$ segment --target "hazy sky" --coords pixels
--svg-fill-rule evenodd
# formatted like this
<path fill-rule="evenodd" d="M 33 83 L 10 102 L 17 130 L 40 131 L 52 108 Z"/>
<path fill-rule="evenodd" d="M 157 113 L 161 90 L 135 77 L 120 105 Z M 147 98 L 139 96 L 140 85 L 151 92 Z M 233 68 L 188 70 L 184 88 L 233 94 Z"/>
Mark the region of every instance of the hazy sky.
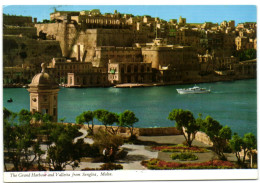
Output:
<path fill-rule="evenodd" d="M 213 22 L 220 23 L 225 20 L 235 20 L 235 23 L 248 22 L 256 22 L 257 17 L 256 12 L 256 6 L 252 5 L 110 5 L 112 6 L 106 5 L 32 5 L 12 5 L 8 6 L 3 6 L 3 13 L 13 15 L 19 15 L 37 17 L 38 21 L 42 21 L 44 19 L 49 19 L 49 15 L 53 12 L 55 7 L 59 11 L 76 11 L 96 9 L 100 9 L 101 13 L 112 13 L 116 10 L 121 13 L 124 13 L 136 15 L 150 15 L 153 17 L 158 17 L 167 21 L 171 19 L 179 19 L 180 16 L 187 19 L 187 23 L 196 23 Z"/>

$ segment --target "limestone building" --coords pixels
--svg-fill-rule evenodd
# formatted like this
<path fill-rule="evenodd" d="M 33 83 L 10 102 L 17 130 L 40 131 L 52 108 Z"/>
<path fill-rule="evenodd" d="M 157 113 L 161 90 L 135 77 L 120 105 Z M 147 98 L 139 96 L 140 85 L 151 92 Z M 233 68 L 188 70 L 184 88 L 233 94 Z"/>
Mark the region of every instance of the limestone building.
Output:
<path fill-rule="evenodd" d="M 196 76 L 199 71 L 199 65 L 196 53 L 193 47 L 189 46 L 167 45 L 164 39 L 154 39 L 154 43 L 148 44 L 142 48 L 143 62 L 152 64 L 152 69 L 154 69 L 153 82 L 159 81 L 162 82 L 166 82 L 183 80 L 187 80 L 192 78 Z"/>
<path fill-rule="evenodd" d="M 210 54 L 208 52 L 204 55 L 198 55 L 198 59 L 201 67 L 200 69 L 201 73 L 205 73 L 203 74 L 215 72 L 222 73 L 232 71 L 234 71 L 234 65 L 238 63 L 238 58 L 232 56 L 230 57 L 221 57 L 215 56 L 215 54 L 214 53 Z"/>
<path fill-rule="evenodd" d="M 124 47 L 106 46 L 100 46 L 95 49 L 95 56 L 92 63 L 96 66 L 101 66 L 106 67 L 109 61 L 110 60 L 114 62 L 142 62 L 142 55 L 141 48 L 133 47 Z"/>
<path fill-rule="evenodd" d="M 47 69 L 51 73 L 55 76 L 57 82 L 58 82 L 69 87 L 80 87 L 85 86 L 83 87 L 96 86 L 106 86 L 108 85 L 107 76 L 107 67 L 93 67 L 92 63 L 90 62 L 81 62 L 75 59 L 71 58 L 72 59 L 60 58 L 53 58 Z"/>
<path fill-rule="evenodd" d="M 102 87 L 109 86 L 107 75 L 107 68 L 97 67 L 93 67 L 91 71 L 91 72 L 80 73 L 78 72 L 68 73 L 67 76 L 67 81 L 65 86 L 68 87 Z"/>
<path fill-rule="evenodd" d="M 53 117 L 52 118 L 53 122 L 57 122 L 58 116 L 58 96 L 59 86 L 48 73 L 44 72 L 46 67 L 44 63 L 40 66 L 42 66 L 42 71 L 34 76 L 28 90 L 30 93 L 30 111 L 33 112 L 39 112 L 43 114 L 47 113 L 48 114 Z"/>
<path fill-rule="evenodd" d="M 151 63 L 131 62 L 111 62 L 111 60 L 109 64 L 108 62 L 108 78 L 109 82 L 113 84 L 130 83 L 151 83 L 152 81 L 152 72 Z"/>
<path fill-rule="evenodd" d="M 250 49 L 254 49 L 258 48 L 256 46 L 256 39 L 251 39 L 247 37 L 243 37 L 245 36 L 241 37 L 239 36 L 235 38 L 236 50 L 245 50 Z"/>

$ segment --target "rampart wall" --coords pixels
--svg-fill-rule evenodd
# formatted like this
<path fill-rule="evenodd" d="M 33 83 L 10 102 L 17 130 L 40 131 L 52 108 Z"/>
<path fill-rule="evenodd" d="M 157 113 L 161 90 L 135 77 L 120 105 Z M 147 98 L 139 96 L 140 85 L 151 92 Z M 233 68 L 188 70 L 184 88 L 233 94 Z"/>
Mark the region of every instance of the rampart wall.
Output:
<path fill-rule="evenodd" d="M 3 66 L 6 67 L 10 66 L 12 67 L 17 65 L 28 64 L 39 65 L 43 62 L 48 62 L 54 57 L 61 57 L 61 49 L 58 41 L 53 41 L 41 40 L 31 39 L 27 37 L 13 36 L 8 36 L 4 35 L 3 38 L 3 44 L 5 45 L 3 49 Z"/>
<path fill-rule="evenodd" d="M 6 27 L 8 28 L 3 28 L 3 34 L 6 35 L 19 35 L 26 36 L 32 38 L 36 38 L 37 36 L 37 29 L 34 27 L 11 27 L 13 28 Z"/>
<path fill-rule="evenodd" d="M 36 24 L 35 26 L 37 29 L 37 35 L 41 33 L 45 33 L 47 38 L 55 39 L 60 42 L 61 47 L 63 56 L 72 57 L 77 57 L 78 55 L 77 51 L 74 47 L 74 45 L 81 45 L 82 49 L 81 55 L 84 59 L 86 61 L 92 61 L 93 57 L 95 57 L 95 48 L 99 46 L 104 46 L 127 47 L 131 47 L 133 43 L 137 41 L 146 42 L 148 37 L 143 33 L 136 33 L 132 30 L 126 29 L 85 29 L 79 25 L 70 23 L 71 24 L 59 23 L 49 23 L 47 24 Z"/>
<path fill-rule="evenodd" d="M 3 24 L 8 25 L 23 26 L 33 25 L 32 24 L 32 17 L 17 16 L 13 16 L 5 15 L 3 17 Z"/>
<path fill-rule="evenodd" d="M 138 136 L 165 136 L 178 135 L 182 135 L 182 132 L 181 132 L 174 127 L 162 127 L 160 128 L 134 128 L 134 134 L 136 134 Z M 195 140 L 196 140 L 208 145 L 213 145 L 208 136 L 203 132 L 200 132 L 200 131 L 196 133 Z M 119 132 L 122 135 L 126 136 L 130 136 L 130 132 L 128 128 L 122 127 L 120 127 Z M 95 125 L 94 128 L 94 133 L 98 132 L 100 130 L 105 130 L 105 126 L 101 125 Z M 86 129 L 88 128 L 86 124 L 82 126 Z M 116 128 L 118 127 L 113 127 Z"/>

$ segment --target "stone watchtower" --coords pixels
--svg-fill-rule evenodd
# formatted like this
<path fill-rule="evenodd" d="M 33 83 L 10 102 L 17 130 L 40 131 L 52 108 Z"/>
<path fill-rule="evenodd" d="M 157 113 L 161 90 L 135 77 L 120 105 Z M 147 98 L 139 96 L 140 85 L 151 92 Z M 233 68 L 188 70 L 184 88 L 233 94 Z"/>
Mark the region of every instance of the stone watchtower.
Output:
<path fill-rule="evenodd" d="M 44 63 L 41 64 L 42 69 L 41 73 L 36 74 L 33 78 L 28 90 L 30 93 L 30 111 L 33 112 L 39 112 L 43 114 L 47 113 L 48 114 L 53 117 L 53 122 L 57 122 L 57 115 L 58 117 L 57 111 L 58 105 L 57 100 L 58 102 L 58 97 L 59 85 L 51 78 L 49 74 L 45 72 L 46 64 Z"/>

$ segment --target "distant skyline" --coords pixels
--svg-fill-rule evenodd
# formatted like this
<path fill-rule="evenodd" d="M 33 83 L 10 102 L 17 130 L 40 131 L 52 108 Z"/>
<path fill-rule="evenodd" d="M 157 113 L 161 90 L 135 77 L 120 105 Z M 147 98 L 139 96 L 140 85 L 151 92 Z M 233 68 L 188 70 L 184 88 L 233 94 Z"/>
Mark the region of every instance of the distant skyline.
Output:
<path fill-rule="evenodd" d="M 144 15 L 149 15 L 153 17 L 158 17 L 167 21 L 171 19 L 177 19 L 181 16 L 187 20 L 187 23 L 200 23 L 209 22 L 220 23 L 225 20 L 227 21 L 231 20 L 235 20 L 235 23 L 250 22 L 256 22 L 257 20 L 256 5 L 11 5 L 9 6 L 3 6 L 3 13 L 13 15 L 32 16 L 33 18 L 36 17 L 38 21 L 42 21 L 44 19 L 50 19 L 50 13 L 54 12 L 54 7 L 59 11 L 78 11 L 96 9 L 100 9 L 102 14 L 107 13 L 114 13 L 114 9 L 123 14 L 130 14 L 143 16 Z"/>

